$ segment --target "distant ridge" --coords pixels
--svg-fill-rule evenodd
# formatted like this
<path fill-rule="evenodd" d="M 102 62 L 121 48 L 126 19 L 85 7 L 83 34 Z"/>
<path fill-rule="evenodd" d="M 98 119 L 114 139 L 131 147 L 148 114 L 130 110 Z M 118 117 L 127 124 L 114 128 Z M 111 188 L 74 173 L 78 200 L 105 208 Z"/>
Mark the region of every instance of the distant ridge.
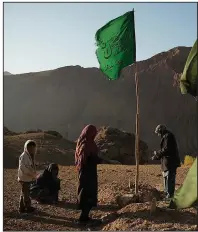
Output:
<path fill-rule="evenodd" d="M 76 140 L 83 127 L 87 124 L 91 124 L 108 126 L 133 133 L 135 132 L 136 99 L 135 94 L 134 71 L 134 65 L 126 67 L 122 72 L 120 80 L 114 81 L 109 81 L 98 68 L 84 68 L 77 66 L 62 67 L 57 69 L 39 72 L 13 75 L 17 78 L 7 75 L 4 79 L 4 125 L 13 131 L 19 132 L 39 128 L 43 130 L 54 130 L 59 132 L 66 138 L 72 140 Z M 197 135 L 196 131 L 197 125 L 196 101 L 190 96 L 186 95 L 182 95 L 179 88 L 175 86 L 175 74 L 181 74 L 191 48 L 189 47 L 177 47 L 168 51 L 157 54 L 149 59 L 137 62 L 140 87 L 140 138 L 147 143 L 150 150 L 155 150 L 159 148 L 159 138 L 155 136 L 154 131 L 157 124 L 164 124 L 173 131 L 178 141 L 181 156 L 189 155 L 197 151 Z"/>
<path fill-rule="evenodd" d="M 4 71 L 4 75 L 12 75 L 10 72 Z"/>

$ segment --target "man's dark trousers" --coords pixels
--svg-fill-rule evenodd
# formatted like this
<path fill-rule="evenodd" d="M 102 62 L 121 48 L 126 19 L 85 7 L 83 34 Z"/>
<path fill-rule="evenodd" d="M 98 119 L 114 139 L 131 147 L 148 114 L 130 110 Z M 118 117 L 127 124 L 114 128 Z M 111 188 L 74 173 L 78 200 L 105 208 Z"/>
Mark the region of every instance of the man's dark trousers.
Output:
<path fill-rule="evenodd" d="M 164 184 L 164 191 L 166 195 L 166 198 L 172 198 L 174 195 L 175 188 L 176 176 L 176 169 L 170 169 L 172 170 L 168 170 L 163 172 Z"/>

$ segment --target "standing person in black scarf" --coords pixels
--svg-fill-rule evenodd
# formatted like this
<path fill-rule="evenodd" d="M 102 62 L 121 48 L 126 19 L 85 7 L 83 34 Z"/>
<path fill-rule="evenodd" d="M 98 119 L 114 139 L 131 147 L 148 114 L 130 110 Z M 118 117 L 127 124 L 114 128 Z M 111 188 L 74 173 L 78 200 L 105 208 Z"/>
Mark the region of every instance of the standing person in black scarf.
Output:
<path fill-rule="evenodd" d="M 38 176 L 35 182 L 35 183 L 32 184 L 30 190 L 30 194 L 31 198 L 36 200 L 40 203 L 47 203 L 49 204 L 58 202 L 58 196 L 60 188 L 60 180 L 58 177 L 58 175 L 59 169 L 57 164 L 52 163 L 44 170 L 42 174 Z"/>

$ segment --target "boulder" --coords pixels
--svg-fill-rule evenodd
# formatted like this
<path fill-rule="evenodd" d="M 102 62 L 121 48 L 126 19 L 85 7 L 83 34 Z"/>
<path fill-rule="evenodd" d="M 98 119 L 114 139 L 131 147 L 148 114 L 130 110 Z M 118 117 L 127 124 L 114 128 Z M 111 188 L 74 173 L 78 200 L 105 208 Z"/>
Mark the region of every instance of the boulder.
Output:
<path fill-rule="evenodd" d="M 135 135 L 124 131 L 119 130 L 115 128 L 107 127 L 103 127 L 99 128 L 98 133 L 95 140 L 98 147 L 101 152 L 100 153 L 100 157 L 106 159 L 118 161 L 119 163 L 128 165 L 129 164 L 135 164 Z M 140 164 L 143 164 L 147 162 L 149 156 L 149 152 L 147 144 L 144 141 L 140 140 Z"/>

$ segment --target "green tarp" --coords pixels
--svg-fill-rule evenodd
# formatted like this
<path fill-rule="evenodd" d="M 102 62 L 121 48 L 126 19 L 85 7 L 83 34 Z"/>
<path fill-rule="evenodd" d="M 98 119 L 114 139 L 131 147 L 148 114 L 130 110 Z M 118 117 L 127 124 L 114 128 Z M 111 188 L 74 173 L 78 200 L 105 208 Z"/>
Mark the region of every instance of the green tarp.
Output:
<path fill-rule="evenodd" d="M 187 94 L 187 93 L 195 97 L 197 96 L 197 82 L 198 78 L 197 73 L 197 41 L 196 41 L 190 52 L 185 65 L 184 70 L 180 79 L 180 87 L 182 94 Z"/>
<path fill-rule="evenodd" d="M 176 192 L 173 199 L 173 202 L 177 209 L 187 208 L 192 206 L 197 200 L 197 158 L 196 158 L 185 179 L 183 184 Z"/>

